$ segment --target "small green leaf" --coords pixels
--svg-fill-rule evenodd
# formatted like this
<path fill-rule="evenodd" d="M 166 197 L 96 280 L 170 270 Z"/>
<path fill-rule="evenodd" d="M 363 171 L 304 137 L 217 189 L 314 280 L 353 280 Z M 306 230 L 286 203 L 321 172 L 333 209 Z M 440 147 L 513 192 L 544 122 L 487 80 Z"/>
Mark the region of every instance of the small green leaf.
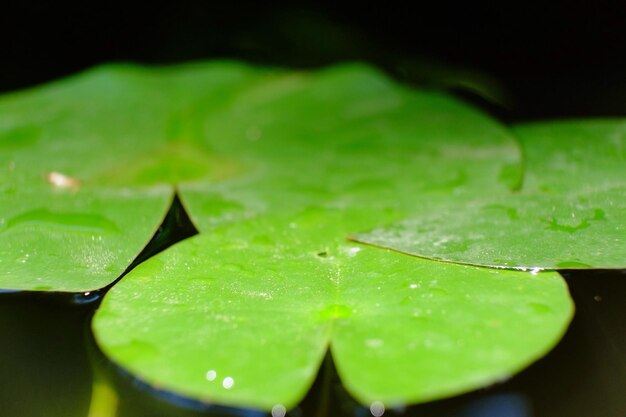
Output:
<path fill-rule="evenodd" d="M 27 290 L 48 290 L 78 292 L 94 290 L 105 286 L 118 277 L 147 243 L 167 210 L 171 192 L 166 188 L 157 188 L 153 192 L 137 189 L 128 189 L 101 191 L 88 190 L 72 191 L 57 191 L 34 187 L 30 190 L 21 190 L 8 196 L 0 194 L 0 205 L 4 222 L 0 225 L 0 285 L 4 288 Z"/>
<path fill-rule="evenodd" d="M 559 121 L 517 125 L 514 130 L 522 145 L 526 161 L 524 191 L 529 192 L 539 192 L 549 195 L 559 196 L 564 194 L 600 191 L 626 187 L 625 169 L 626 165 L 626 120 L 608 119 L 598 120 Z"/>
<path fill-rule="evenodd" d="M 516 130 L 520 138 L 526 158 L 525 184 L 521 192 L 507 195 L 499 194 L 452 201 L 424 210 L 406 220 L 354 236 L 356 240 L 424 257 L 462 263 L 521 269 L 625 268 L 626 247 L 626 122 L 617 120 L 554 122 L 520 126 Z"/>

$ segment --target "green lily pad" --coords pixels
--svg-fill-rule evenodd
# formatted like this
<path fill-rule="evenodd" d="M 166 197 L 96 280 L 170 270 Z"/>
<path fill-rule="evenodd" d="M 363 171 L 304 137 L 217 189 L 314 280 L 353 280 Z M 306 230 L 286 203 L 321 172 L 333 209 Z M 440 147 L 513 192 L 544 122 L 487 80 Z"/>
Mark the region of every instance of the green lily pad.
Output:
<path fill-rule="evenodd" d="M 174 195 L 174 185 L 182 180 L 199 179 L 210 182 L 234 175 L 242 168 L 231 160 L 217 158 L 209 148 L 188 144 L 201 129 L 202 118 L 195 115 L 210 111 L 210 107 L 258 77 L 261 71 L 232 63 L 194 64 L 180 69 L 147 70 L 127 65 L 106 66 L 48 85 L 0 98 L 0 289 L 83 292 L 104 287 L 119 277 L 155 233 Z M 220 98 L 208 101 L 205 96 Z"/>
<path fill-rule="evenodd" d="M 390 406 L 426 401 L 475 389 L 507 378 L 549 350 L 563 333 L 573 312 L 566 285 L 557 273 L 534 274 L 437 263 L 376 248 L 357 246 L 343 240 L 341 230 L 359 222 L 359 212 L 345 211 L 312 214 L 305 211 L 300 216 L 272 217 L 226 226 L 184 241 L 136 268 L 109 292 L 96 315 L 93 328 L 99 345 L 111 359 L 152 385 L 207 402 L 268 409 L 278 404 L 290 408 L 300 401 L 312 383 L 329 345 L 342 381 L 350 393 L 365 405 L 379 400 Z M 296 228 L 285 227 L 288 221 L 295 222 Z"/>
<path fill-rule="evenodd" d="M 40 189 L 19 191 L 8 196 L 1 194 L 2 220 L 0 227 L 0 287 L 9 289 L 80 292 L 93 290 L 106 286 L 120 275 L 134 259 L 155 232 L 168 207 L 172 192 L 166 188 L 157 188 L 152 193 L 142 189 L 60 191 Z"/>
<path fill-rule="evenodd" d="M 508 195 L 482 196 L 419 211 L 408 219 L 353 236 L 355 240 L 424 257 L 461 263 L 522 269 L 626 268 L 626 180 L 624 168 L 626 163 L 626 122 L 618 120 L 587 121 L 555 122 L 519 126 L 515 129 L 521 141 L 526 158 L 525 182 L 521 192 Z"/>
<path fill-rule="evenodd" d="M 573 311 L 565 283 L 556 273 L 533 274 L 445 264 L 347 242 L 347 233 L 396 222 L 415 210 L 483 195 L 506 195 L 521 184 L 520 150 L 508 130 L 482 113 L 440 92 L 407 90 L 365 65 L 343 65 L 310 74 L 258 69 L 224 62 L 152 70 L 129 66 L 106 67 L 47 87 L 0 100 L 2 143 L 0 186 L 1 203 L 0 287 L 55 290 L 95 288 L 113 280 L 154 230 L 175 188 L 200 233 L 139 265 L 107 293 L 92 325 L 98 344 L 111 359 L 152 385 L 204 401 L 268 410 L 278 403 L 290 408 L 305 395 L 329 346 L 345 386 L 362 403 L 382 401 L 390 405 L 431 400 L 471 390 L 506 378 L 544 354 L 561 338 Z M 26 241 L 30 258 L 25 264 L 16 257 Z M 108 269 L 102 272 L 97 261 L 107 252 Z"/>
<path fill-rule="evenodd" d="M 372 203 L 387 205 L 387 210 L 399 210 L 389 197 L 399 191 L 415 193 L 427 189 L 444 193 L 476 190 L 488 185 L 504 189 L 522 178 L 516 145 L 505 129 L 480 113 L 437 92 L 416 94 L 397 86 L 373 70 L 359 66 L 338 67 L 316 75 L 257 69 L 234 63 L 220 62 L 149 70 L 127 65 L 105 66 L 50 85 L 4 97 L 0 102 L 0 202 L 3 208 L 0 214 L 0 288 L 35 290 L 86 291 L 104 287 L 119 276 L 155 232 L 177 185 L 201 200 L 226 193 L 245 199 L 246 215 L 264 205 L 264 211 L 318 204 L 332 198 L 335 204 L 360 204 L 363 196 L 373 194 Z M 408 179 L 403 165 L 413 165 Z M 473 150 L 469 159 L 462 154 L 468 149 Z M 345 164 L 337 164 L 334 158 L 345 158 Z M 198 222 L 217 222 L 214 216 Z M 232 219 L 239 211 L 226 213 Z"/>
<path fill-rule="evenodd" d="M 626 158 L 626 120 L 613 119 L 595 120 L 561 121 L 525 124 L 514 126 L 514 132 L 519 139 L 522 146 L 526 161 L 524 188 L 524 192 L 538 192 L 557 196 L 570 193 L 596 192 L 626 187 L 626 177 L 624 173 Z"/>

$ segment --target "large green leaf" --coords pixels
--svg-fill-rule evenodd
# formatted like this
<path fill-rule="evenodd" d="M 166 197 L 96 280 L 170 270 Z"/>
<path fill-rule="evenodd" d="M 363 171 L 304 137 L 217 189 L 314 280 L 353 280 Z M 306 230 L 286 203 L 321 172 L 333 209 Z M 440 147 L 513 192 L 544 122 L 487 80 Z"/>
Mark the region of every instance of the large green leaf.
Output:
<path fill-rule="evenodd" d="M 433 262 L 346 241 L 348 233 L 398 221 L 416 209 L 462 201 L 477 195 L 505 195 L 521 181 L 520 151 L 508 131 L 485 115 L 439 92 L 408 90 L 367 67 L 348 64 L 309 74 L 259 70 L 232 63 L 211 63 L 171 69 L 149 70 L 125 66 L 104 67 L 70 80 L 1 101 L 3 136 L 2 210 L 0 287 L 61 290 L 96 288 L 113 280 L 149 237 L 175 187 L 200 234 L 144 262 L 110 290 L 93 322 L 98 345 L 116 362 L 156 386 L 208 401 L 268 409 L 278 402 L 291 407 L 305 394 L 329 345 L 345 386 L 362 402 L 384 401 L 390 404 L 424 401 L 470 390 L 505 378 L 545 353 L 559 339 L 571 316 L 571 301 L 559 275 L 501 271 Z M 106 250 L 112 251 L 104 272 L 98 265 Z M 28 262 L 24 263 L 17 256 L 28 241 Z M 38 107 L 49 109 L 41 113 L 28 111 Z"/>
<path fill-rule="evenodd" d="M 518 186 L 522 176 L 519 149 L 507 130 L 479 112 L 439 92 L 406 90 L 368 68 L 356 66 L 341 66 L 315 74 L 282 76 L 244 91 L 234 102 L 206 122 L 206 137 L 224 158 L 241 161 L 248 170 L 234 179 L 216 184 L 201 182 L 186 183 L 180 186 L 182 200 L 199 230 L 210 230 L 218 223 L 236 221 L 265 213 L 292 213 L 311 206 L 341 209 L 355 207 L 367 209 L 374 224 L 382 224 L 411 210 L 416 205 L 481 193 L 505 192 Z M 224 211 L 225 216 L 217 214 L 216 210 Z"/>
<path fill-rule="evenodd" d="M 521 192 L 508 195 L 480 196 L 418 211 L 409 219 L 353 236 L 356 240 L 425 257 L 462 263 L 522 269 L 622 268 L 626 266 L 626 146 L 626 120 L 593 120 L 585 121 L 555 122 L 523 125 L 516 128 L 526 156 L 526 166 L 524 186 Z"/>
<path fill-rule="evenodd" d="M 389 405 L 419 402 L 462 392 L 504 379 L 546 352 L 559 338 L 569 320 L 572 308 L 565 285 L 558 274 L 513 272 L 437 263 L 375 248 L 355 246 L 343 241 L 343 228 L 358 224 L 366 215 L 355 210 L 328 211 L 308 210 L 290 218 L 274 217 L 218 229 L 179 244 L 139 266 L 109 292 L 95 318 L 94 331 L 105 354 L 151 384 L 206 401 L 271 409 L 276 403 L 291 407 L 304 396 L 313 379 L 329 343 L 344 385 L 362 403 L 381 401 Z"/>
<path fill-rule="evenodd" d="M 360 196 L 374 194 L 372 201 L 391 210 L 400 210 L 389 196 L 401 192 L 476 190 L 486 186 L 511 185 L 521 177 L 516 145 L 504 129 L 483 115 L 439 93 L 410 93 L 366 67 L 346 66 L 316 75 L 260 70 L 233 63 L 214 63 L 148 71 L 134 66 L 106 66 L 42 88 L 5 97 L 0 103 L 0 202 L 3 208 L 0 214 L 0 286 L 11 289 L 85 291 L 103 287 L 118 277 L 154 233 L 177 184 L 197 184 L 188 191 L 203 200 L 225 187 L 228 193 L 253 193 L 248 203 L 294 208 L 340 196 L 336 204 L 358 204 Z M 266 187 L 263 202 L 254 196 L 259 186 Z M 350 155 L 348 167 L 331 160 Z M 334 168 L 333 176 L 324 178 L 326 168 Z M 404 165 L 416 166 L 407 177 Z M 462 155 L 466 149 L 473 149 L 469 159 Z M 394 163 L 377 164 L 379 157 Z M 416 129 L 426 131 L 414 139 Z M 295 171 L 299 180 L 289 182 Z M 331 178 L 334 184 L 319 184 Z"/>
<path fill-rule="evenodd" d="M 154 234 L 173 197 L 173 184 L 185 179 L 196 178 L 211 181 L 230 175 L 237 169 L 229 160 L 218 160 L 210 150 L 187 144 L 200 127 L 195 123 L 202 123 L 193 113 L 207 111 L 258 75 L 254 70 L 238 64 L 191 65 L 185 69 L 148 71 L 132 66 L 105 66 L 50 85 L 3 97 L 0 101 L 0 288 L 29 290 L 86 291 L 105 287 L 122 273 Z"/>

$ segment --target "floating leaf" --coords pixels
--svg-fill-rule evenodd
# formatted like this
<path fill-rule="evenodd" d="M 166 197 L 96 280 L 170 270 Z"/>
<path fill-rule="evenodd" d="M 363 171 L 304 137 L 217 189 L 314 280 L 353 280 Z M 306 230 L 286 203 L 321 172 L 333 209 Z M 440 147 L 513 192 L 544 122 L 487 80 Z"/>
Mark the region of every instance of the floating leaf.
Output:
<path fill-rule="evenodd" d="M 227 98 L 247 81 L 258 76 L 258 72 L 237 64 L 224 63 L 210 66 L 207 70 L 203 65 L 190 66 L 184 71 L 166 69 L 147 71 L 131 66 L 105 66 L 53 84 L 3 97 L 0 101 L 0 287 L 23 290 L 88 291 L 104 287 L 119 277 L 154 234 L 172 199 L 175 182 L 192 179 L 214 181 L 235 173 L 240 168 L 229 160 L 216 158 L 209 149 L 187 144 L 202 124 L 193 112 L 209 111 L 210 106 Z M 217 98 L 205 103 L 205 95 Z"/>
<path fill-rule="evenodd" d="M 374 248 L 350 245 L 342 240 L 341 229 L 359 223 L 357 212 L 343 211 L 304 213 L 289 219 L 299 226 L 291 229 L 281 217 L 233 225 L 191 238 L 138 266 L 109 292 L 95 318 L 94 331 L 99 344 L 108 356 L 152 385 L 211 402 L 268 409 L 277 404 L 293 406 L 307 393 L 329 344 L 341 378 L 349 392 L 366 405 L 377 400 L 393 406 L 457 394 L 504 379 L 545 353 L 558 340 L 569 320 L 572 308 L 564 282 L 556 273 L 529 274 L 439 263 Z"/>
<path fill-rule="evenodd" d="M 441 194 L 514 184 L 521 176 L 516 145 L 504 129 L 480 113 L 439 93 L 409 93 L 367 68 L 355 66 L 328 70 L 316 76 L 254 69 L 235 63 L 217 63 L 148 71 L 132 66 L 108 66 L 38 89 L 5 97 L 0 104 L 0 202 L 3 206 L 0 219 L 0 286 L 11 289 L 85 291 L 103 287 L 118 277 L 154 233 L 177 184 L 196 184 L 187 192 L 202 199 L 221 193 L 253 193 L 244 216 L 264 205 L 264 210 L 300 207 L 334 198 L 334 204 L 359 204 L 365 194 L 381 209 L 401 210 L 389 196 L 400 191 L 413 193 L 435 189 Z M 256 187 L 265 187 L 262 201 L 255 197 Z M 343 165 L 331 159 L 349 156 Z M 225 213 L 229 218 L 242 213 L 232 210 Z M 415 167 L 405 174 L 403 166 L 410 164 Z M 394 163 L 377 164 L 381 158 Z M 205 221 L 220 221 L 218 215 Z M 416 139 L 416 129 L 424 131 Z"/>
<path fill-rule="evenodd" d="M 45 290 L 79 292 L 94 290 L 107 285 L 121 274 L 151 237 L 167 209 L 171 191 L 160 188 L 151 193 L 136 189 L 108 190 L 82 190 L 75 192 L 57 192 L 39 187 L 32 190 L 19 191 L 9 196 L 0 196 L 3 223 L 0 227 L 0 285 L 4 288 L 27 290 Z"/>
<path fill-rule="evenodd" d="M 406 90 L 367 66 L 345 65 L 310 74 L 259 70 L 232 63 L 211 63 L 171 69 L 149 70 L 125 66 L 106 67 L 44 89 L 6 98 L 0 104 L 5 116 L 0 126 L 10 126 L 3 137 L 2 210 L 0 285 L 15 288 L 62 290 L 91 288 L 111 282 L 150 234 L 175 188 L 200 233 L 139 265 L 109 291 L 94 319 L 95 339 L 108 356 L 152 385 L 206 401 L 268 409 L 275 405 L 294 406 L 305 394 L 329 345 L 346 388 L 362 402 L 383 401 L 391 405 L 429 400 L 474 389 L 507 377 L 546 352 L 560 338 L 572 314 L 565 284 L 556 273 L 533 274 L 445 264 L 351 243 L 344 238 L 350 231 L 371 228 L 402 219 L 415 209 L 482 195 L 505 194 L 520 185 L 521 169 L 518 146 L 505 128 L 477 111 L 440 92 Z M 25 241 L 34 261 L 22 267 L 17 257 Z M 98 262 L 107 249 L 115 255 L 103 272 Z M 48 109 L 38 114 L 26 111 L 39 106 Z"/>
<path fill-rule="evenodd" d="M 545 122 L 519 125 L 514 128 L 516 135 L 520 140 L 526 160 L 524 192 L 541 192 L 546 194 L 559 196 L 564 194 L 600 191 L 626 187 L 626 178 L 624 174 L 626 165 L 626 120 L 608 119 L 604 120 L 588 120 Z"/>
<path fill-rule="evenodd" d="M 522 269 L 609 268 L 625 268 L 626 246 L 626 122 L 617 120 L 553 122 L 519 126 L 516 130 L 520 138 L 526 158 L 525 182 L 522 192 L 508 195 L 483 196 L 424 210 L 410 219 L 353 236 L 356 240 L 425 257 L 462 263 Z"/>

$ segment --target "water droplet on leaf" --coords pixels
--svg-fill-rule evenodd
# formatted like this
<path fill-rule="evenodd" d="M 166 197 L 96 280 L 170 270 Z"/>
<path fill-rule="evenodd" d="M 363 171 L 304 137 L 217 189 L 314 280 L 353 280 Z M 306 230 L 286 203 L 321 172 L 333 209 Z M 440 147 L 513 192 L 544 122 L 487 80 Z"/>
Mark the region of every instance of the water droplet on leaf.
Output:
<path fill-rule="evenodd" d="M 232 388 L 233 387 L 235 382 L 233 378 L 231 377 L 227 377 L 223 379 L 222 385 L 223 387 L 228 390 Z"/>

